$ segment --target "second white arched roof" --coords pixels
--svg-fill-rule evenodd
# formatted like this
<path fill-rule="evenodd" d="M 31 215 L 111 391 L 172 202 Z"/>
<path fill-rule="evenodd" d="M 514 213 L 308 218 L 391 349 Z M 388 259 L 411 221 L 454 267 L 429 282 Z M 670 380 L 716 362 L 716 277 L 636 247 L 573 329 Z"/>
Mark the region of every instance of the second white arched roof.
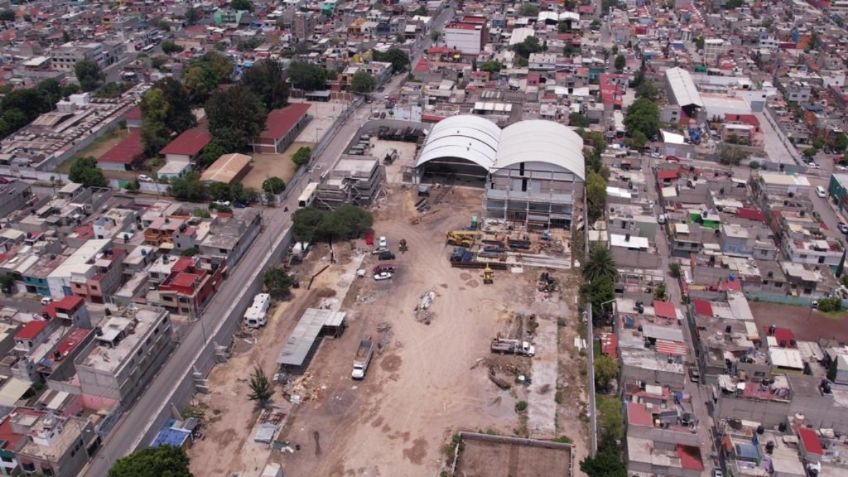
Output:
<path fill-rule="evenodd" d="M 457 115 L 442 120 L 433 127 L 427 137 L 415 166 L 420 166 L 431 160 L 450 157 L 467 160 L 476 164 L 490 172 L 522 162 L 541 162 L 558 166 L 573 173 L 581 179 L 585 181 L 585 165 L 582 151 L 583 141 L 579 135 L 566 126 L 548 120 L 526 120 L 515 123 L 502 130 L 494 123 L 481 117 L 472 115 Z"/>
<path fill-rule="evenodd" d="M 583 154 L 583 139 L 571 129 L 563 125 L 552 121 L 542 120 L 525 120 L 513 124 L 502 130 L 494 170 L 499 169 L 523 162 L 541 162 L 555 165 L 570 171 L 581 179 L 585 181 L 585 164 Z"/>

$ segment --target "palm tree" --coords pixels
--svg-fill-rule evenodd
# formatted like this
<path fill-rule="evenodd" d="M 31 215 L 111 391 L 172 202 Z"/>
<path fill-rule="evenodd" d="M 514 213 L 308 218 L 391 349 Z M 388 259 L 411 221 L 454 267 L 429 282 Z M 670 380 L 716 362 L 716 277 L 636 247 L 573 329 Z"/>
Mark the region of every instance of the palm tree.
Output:
<path fill-rule="evenodd" d="M 614 281 L 618 274 L 615 263 L 608 249 L 599 245 L 595 245 L 591 250 L 587 261 L 583 269 L 584 281 L 592 282 L 602 277 L 606 277 Z"/>
<path fill-rule="evenodd" d="M 257 365 L 251 375 L 249 384 L 250 390 L 249 399 L 258 403 L 262 408 L 266 407 L 272 396 L 273 392 L 269 381 L 263 370 Z"/>

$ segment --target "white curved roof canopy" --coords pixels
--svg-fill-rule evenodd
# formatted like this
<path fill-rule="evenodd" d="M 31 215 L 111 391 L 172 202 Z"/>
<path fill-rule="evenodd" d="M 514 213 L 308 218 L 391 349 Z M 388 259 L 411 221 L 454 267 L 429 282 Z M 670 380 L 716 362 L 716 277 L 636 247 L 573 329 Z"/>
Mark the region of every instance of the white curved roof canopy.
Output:
<path fill-rule="evenodd" d="M 496 159 L 501 130 L 492 122 L 476 116 L 468 115 L 459 115 L 444 119 L 435 125 L 430 132 L 417 162 L 417 166 L 438 158 L 453 157 L 468 160 L 487 170 L 491 169 Z"/>
<path fill-rule="evenodd" d="M 540 162 L 555 165 L 571 172 L 581 179 L 585 181 L 585 165 L 582 151 L 583 141 L 581 137 L 568 127 L 551 121 L 541 120 L 524 120 L 509 126 L 502 130 L 489 120 L 474 115 L 457 115 L 443 120 L 436 124 L 429 133 L 417 162 L 417 167 L 435 159 L 452 157 L 467 160 L 476 164 L 490 172 L 522 162 Z"/>
<path fill-rule="evenodd" d="M 583 140 L 579 135 L 569 128 L 556 122 L 541 120 L 525 120 L 513 124 L 502 130 L 497 156 L 494 169 L 499 169 L 523 162 L 541 162 L 558 166 L 572 172 L 582 180 L 585 180 L 585 166 L 583 154 Z"/>

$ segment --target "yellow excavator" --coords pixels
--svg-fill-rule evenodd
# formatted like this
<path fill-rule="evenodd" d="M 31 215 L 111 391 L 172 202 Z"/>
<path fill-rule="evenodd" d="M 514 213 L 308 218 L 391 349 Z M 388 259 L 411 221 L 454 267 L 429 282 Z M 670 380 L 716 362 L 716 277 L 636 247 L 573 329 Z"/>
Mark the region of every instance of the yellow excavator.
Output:
<path fill-rule="evenodd" d="M 474 245 L 476 237 L 480 235 L 480 232 L 476 231 L 460 230 L 455 230 L 447 233 L 446 239 L 448 244 L 455 246 L 470 247 Z"/>
<path fill-rule="evenodd" d="M 484 270 L 483 271 L 482 276 L 483 284 L 493 284 L 494 272 L 494 270 L 487 264 Z"/>

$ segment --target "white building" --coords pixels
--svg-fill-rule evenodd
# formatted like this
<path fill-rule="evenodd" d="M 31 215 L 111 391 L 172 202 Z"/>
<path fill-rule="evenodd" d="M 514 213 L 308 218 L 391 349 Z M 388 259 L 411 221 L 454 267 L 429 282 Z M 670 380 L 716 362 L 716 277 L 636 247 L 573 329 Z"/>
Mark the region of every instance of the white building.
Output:
<path fill-rule="evenodd" d="M 92 278 L 97 272 L 95 261 L 101 254 L 111 247 L 111 239 L 93 239 L 88 241 L 79 248 L 49 274 L 47 279 L 51 297 L 56 300 L 73 294 L 71 284 L 72 278 L 85 279 Z"/>
<path fill-rule="evenodd" d="M 446 45 L 459 51 L 464 54 L 471 54 L 475 55 L 480 53 L 484 42 L 482 26 L 478 25 L 463 23 L 458 23 L 446 26 L 443 30 L 443 38 Z"/>
<path fill-rule="evenodd" d="M 720 57 L 724 54 L 726 48 L 724 39 L 718 38 L 709 38 L 704 40 L 704 64 L 711 66 L 716 66 Z"/>

